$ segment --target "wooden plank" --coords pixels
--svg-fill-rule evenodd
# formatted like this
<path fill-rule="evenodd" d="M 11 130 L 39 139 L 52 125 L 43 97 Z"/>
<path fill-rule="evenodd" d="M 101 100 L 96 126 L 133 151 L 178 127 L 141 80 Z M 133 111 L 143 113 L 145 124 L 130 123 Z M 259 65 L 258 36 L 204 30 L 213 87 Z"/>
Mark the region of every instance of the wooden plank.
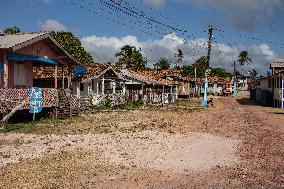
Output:
<path fill-rule="evenodd" d="M 25 100 L 23 101 L 18 105 L 8 114 L 1 120 L 1 122 L 5 122 L 9 120 L 9 118 L 10 118 L 20 109 L 26 104 L 26 101 Z"/>
<path fill-rule="evenodd" d="M 64 89 L 65 88 L 64 83 L 65 85 L 65 81 L 63 80 L 65 80 L 65 76 L 64 73 L 65 75 L 64 70 L 64 63 L 62 66 L 62 89 Z"/>
<path fill-rule="evenodd" d="M 68 75 L 69 73 L 68 78 L 68 89 L 72 88 L 71 87 L 72 77 L 72 71 L 71 64 L 69 64 L 68 67 Z"/>
<path fill-rule="evenodd" d="M 54 88 L 57 89 L 58 88 L 57 85 L 57 79 L 58 71 L 58 67 L 59 66 L 55 65 L 55 77 Z"/>

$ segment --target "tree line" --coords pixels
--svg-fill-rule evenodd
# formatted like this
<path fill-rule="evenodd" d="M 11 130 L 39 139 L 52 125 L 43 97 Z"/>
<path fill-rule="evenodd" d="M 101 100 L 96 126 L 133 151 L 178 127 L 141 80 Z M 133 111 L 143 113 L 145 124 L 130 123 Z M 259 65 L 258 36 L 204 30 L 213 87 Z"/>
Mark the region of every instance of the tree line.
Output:
<path fill-rule="evenodd" d="M 196 77 L 204 77 L 206 69 L 207 60 L 207 56 L 201 56 L 196 62 L 191 65 L 185 65 L 179 66 L 183 63 L 184 55 L 181 49 L 178 49 L 176 54 L 173 56 L 177 59 L 174 66 L 171 61 L 165 58 L 160 58 L 157 63 L 154 64 L 154 68 L 152 70 L 160 71 L 163 70 L 179 70 L 182 76 L 186 76 L 195 77 L 195 69 L 196 71 Z M 87 65 L 94 63 L 94 59 L 89 53 L 85 51 L 79 39 L 75 37 L 72 33 L 68 32 L 51 32 L 50 34 L 71 54 L 77 59 Z M 125 45 L 114 55 L 119 59 L 116 63 L 117 66 L 123 66 L 129 69 L 136 71 L 147 69 L 151 69 L 147 67 L 147 59 L 142 56 L 141 49 L 134 46 L 129 45 Z M 237 72 L 233 73 L 228 72 L 222 68 L 210 68 L 211 72 L 210 76 L 226 77 L 230 77 L 241 74 Z M 241 65 L 243 65 L 252 61 L 248 55 L 248 51 L 241 51 L 236 61 Z M 20 28 L 13 26 L 3 30 L 3 33 L 10 34 L 16 34 L 21 32 Z M 250 73 L 253 78 L 256 78 L 257 72 L 254 68 Z"/>
<path fill-rule="evenodd" d="M 196 71 L 196 77 L 204 77 L 206 69 L 207 61 L 208 61 L 206 56 L 201 56 L 196 62 L 191 65 L 184 65 L 180 66 L 181 63 L 183 63 L 184 54 L 179 48 L 176 54 L 175 53 L 176 63 L 174 67 L 171 61 L 165 58 L 160 58 L 158 62 L 153 65 L 155 67 L 151 70 L 161 71 L 162 70 L 179 70 L 182 76 L 186 76 L 195 77 L 195 69 Z M 147 59 L 143 57 L 141 52 L 141 48 L 137 48 L 134 46 L 126 45 L 121 48 L 121 50 L 114 55 L 118 58 L 117 66 L 123 66 L 129 69 L 136 71 L 147 69 Z M 210 69 L 211 71 L 210 76 L 227 77 L 233 77 L 237 73 L 231 73 L 222 68 L 215 68 L 211 67 Z M 237 61 L 241 66 L 252 61 L 248 55 L 248 51 L 242 51 L 239 55 Z"/>

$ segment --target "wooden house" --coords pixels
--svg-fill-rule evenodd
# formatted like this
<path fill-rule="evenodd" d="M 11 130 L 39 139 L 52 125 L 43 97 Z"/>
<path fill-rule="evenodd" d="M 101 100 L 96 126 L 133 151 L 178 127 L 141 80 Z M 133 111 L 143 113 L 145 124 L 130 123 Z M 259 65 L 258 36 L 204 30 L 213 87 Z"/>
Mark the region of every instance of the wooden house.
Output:
<path fill-rule="evenodd" d="M 74 82 L 74 84 L 73 93 L 78 96 L 83 97 L 87 97 L 91 95 L 102 96 L 100 95 L 116 93 L 123 91 L 121 86 L 117 84 L 120 78 L 113 68 L 110 65 L 102 63 L 96 63 L 94 64 L 86 67 L 86 72 L 80 81 L 78 81 Z"/>
<path fill-rule="evenodd" d="M 259 103 L 266 106 L 272 106 L 278 108 L 284 108 L 284 71 L 279 71 L 275 72 L 275 70 L 273 75 L 266 77 L 262 77 L 260 80 L 260 84 L 259 88 L 255 89 L 255 98 L 251 100 L 254 100 Z"/>
<path fill-rule="evenodd" d="M 150 70 L 142 70 L 137 72 L 123 68 L 116 68 L 118 73 L 120 77 L 124 78 L 125 94 L 128 99 L 132 100 L 136 100 L 140 99 L 147 103 L 167 103 L 174 102 L 177 98 L 177 82 L 167 80 L 160 78 L 157 72 Z"/>
<path fill-rule="evenodd" d="M 214 76 L 212 77 L 208 77 L 208 89 L 207 93 L 210 95 L 222 95 L 225 89 L 228 89 L 230 94 L 233 92 L 232 85 L 232 80 L 229 78 L 225 78 Z M 204 94 L 204 78 L 197 78 L 197 89 L 199 94 L 202 95 Z"/>
<path fill-rule="evenodd" d="M 56 107 L 59 99 L 57 94 L 65 94 L 65 92 L 59 92 L 59 89 L 71 89 L 72 73 L 74 66 L 83 65 L 71 55 L 48 33 L 21 33 L 12 35 L 1 34 L 0 39 L 0 100 L 1 108 L 0 112 L 6 112 L 12 109 L 25 99 L 26 104 L 22 109 L 29 109 L 29 87 L 38 87 L 42 88 L 43 96 L 43 107 Z M 43 77 L 44 73 L 47 73 L 46 69 L 51 74 L 47 77 Z"/>

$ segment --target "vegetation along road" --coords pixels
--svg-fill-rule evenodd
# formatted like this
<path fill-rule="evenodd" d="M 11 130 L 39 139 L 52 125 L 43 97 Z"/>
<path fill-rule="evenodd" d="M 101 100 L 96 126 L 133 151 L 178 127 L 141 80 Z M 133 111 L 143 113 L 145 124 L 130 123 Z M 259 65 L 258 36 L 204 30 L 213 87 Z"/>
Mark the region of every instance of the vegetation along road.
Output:
<path fill-rule="evenodd" d="M 260 107 L 249 102 L 245 94 L 236 98 L 232 97 L 219 97 L 214 100 L 215 106 L 204 110 L 193 112 L 186 108 L 190 103 L 182 103 L 175 107 L 153 108 L 145 107 L 138 110 L 122 112 L 99 113 L 53 124 L 44 123 L 29 129 L 20 129 L 0 134 L 0 188 L 197 188 L 284 188 L 284 112 L 278 109 Z"/>

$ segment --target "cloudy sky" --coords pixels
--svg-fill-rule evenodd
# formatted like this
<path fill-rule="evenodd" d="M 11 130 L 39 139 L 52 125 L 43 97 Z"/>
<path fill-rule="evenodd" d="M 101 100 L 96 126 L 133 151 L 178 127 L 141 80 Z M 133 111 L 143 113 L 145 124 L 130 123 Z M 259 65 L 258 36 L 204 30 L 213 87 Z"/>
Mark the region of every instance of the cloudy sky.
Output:
<path fill-rule="evenodd" d="M 178 49 L 182 49 L 185 55 L 183 64 L 192 64 L 201 56 L 205 56 L 207 52 L 206 45 L 208 25 L 212 25 L 215 29 L 213 33 L 212 60 L 210 64 L 214 67 L 223 67 L 231 71 L 233 62 L 241 50 L 248 50 L 253 62 L 246 66 L 236 68 L 244 73 L 255 67 L 264 74 L 268 69 L 270 61 L 284 60 L 284 0 L 278 0 L 0 0 L 0 30 L 10 26 L 17 25 L 23 32 L 36 31 L 70 31 L 80 38 L 85 47 L 94 57 L 97 62 L 109 61 L 115 63 L 116 59 L 114 55 L 124 45 L 128 44 L 140 47 L 150 66 L 161 58 L 168 58 L 175 64 L 175 59 L 174 55 Z"/>

